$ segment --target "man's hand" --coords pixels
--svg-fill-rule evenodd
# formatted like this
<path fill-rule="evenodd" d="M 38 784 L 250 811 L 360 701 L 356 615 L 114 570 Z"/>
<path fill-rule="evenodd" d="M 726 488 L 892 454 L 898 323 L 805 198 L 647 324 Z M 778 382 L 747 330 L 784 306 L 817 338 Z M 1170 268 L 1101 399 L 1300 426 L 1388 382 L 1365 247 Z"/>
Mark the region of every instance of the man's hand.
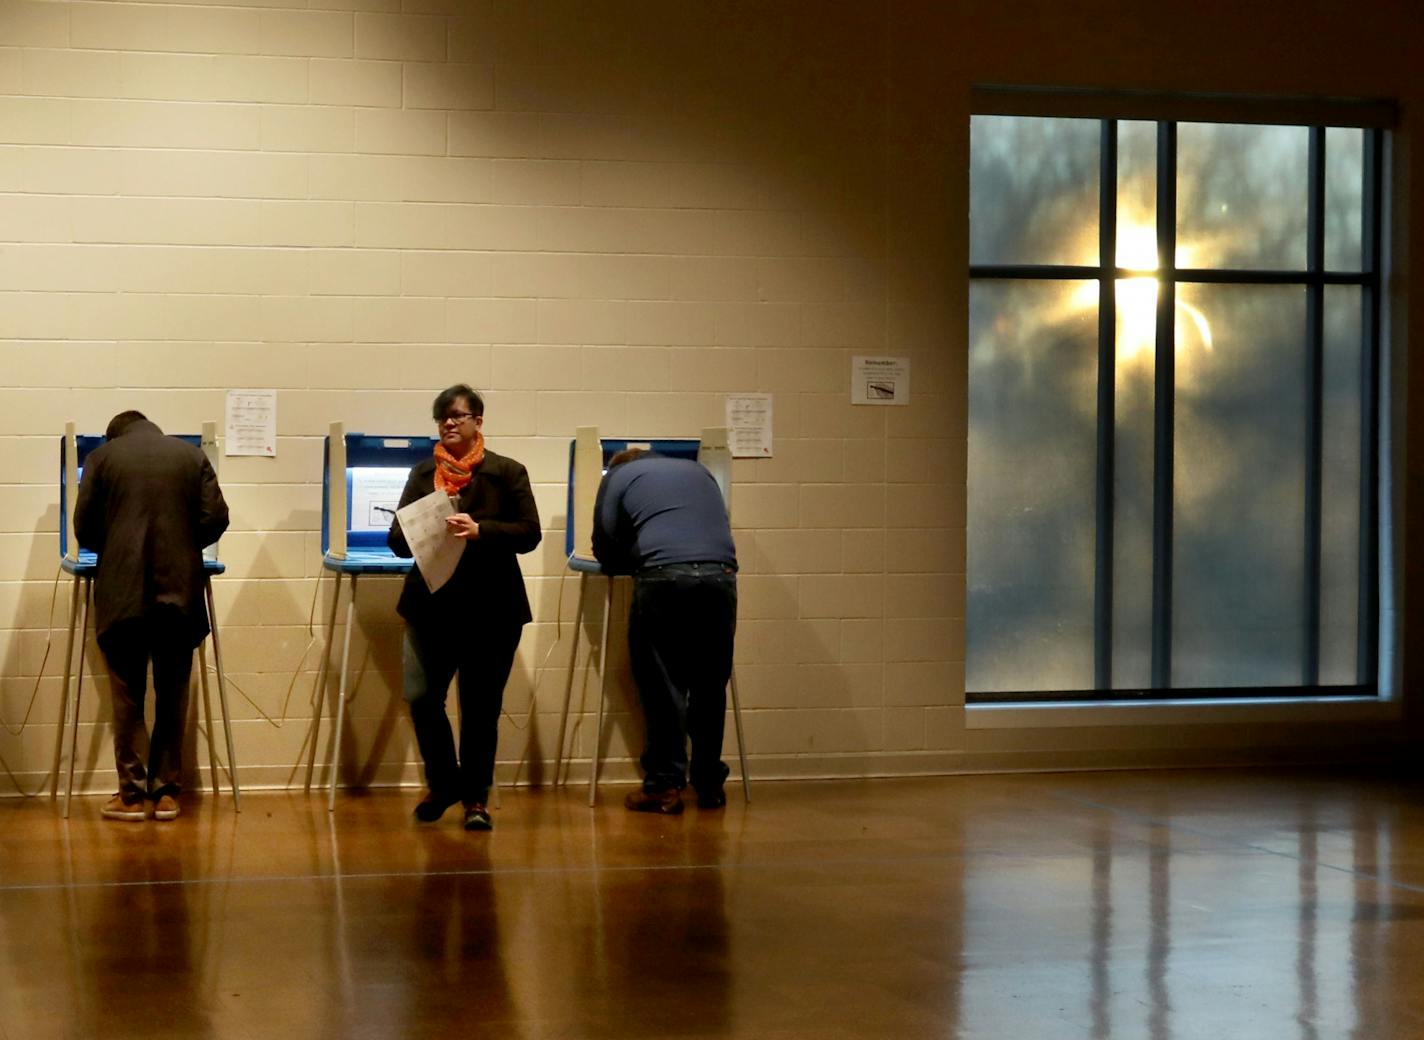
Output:
<path fill-rule="evenodd" d="M 448 532 L 461 539 L 475 540 L 479 538 L 479 524 L 466 513 L 458 513 L 447 518 L 446 523 Z"/>

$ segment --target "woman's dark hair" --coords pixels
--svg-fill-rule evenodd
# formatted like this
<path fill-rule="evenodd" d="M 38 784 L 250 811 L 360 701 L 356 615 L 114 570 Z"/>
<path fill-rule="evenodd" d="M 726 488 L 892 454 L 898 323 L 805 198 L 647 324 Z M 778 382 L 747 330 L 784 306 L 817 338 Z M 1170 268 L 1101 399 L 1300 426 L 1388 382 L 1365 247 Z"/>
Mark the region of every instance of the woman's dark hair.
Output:
<path fill-rule="evenodd" d="M 459 398 L 464 398 L 468 401 L 471 412 L 476 416 L 482 416 L 484 412 L 484 401 L 480 394 L 467 384 L 456 384 L 445 389 L 435 398 L 433 406 L 433 418 L 438 422 L 444 419 L 446 415 Z"/>

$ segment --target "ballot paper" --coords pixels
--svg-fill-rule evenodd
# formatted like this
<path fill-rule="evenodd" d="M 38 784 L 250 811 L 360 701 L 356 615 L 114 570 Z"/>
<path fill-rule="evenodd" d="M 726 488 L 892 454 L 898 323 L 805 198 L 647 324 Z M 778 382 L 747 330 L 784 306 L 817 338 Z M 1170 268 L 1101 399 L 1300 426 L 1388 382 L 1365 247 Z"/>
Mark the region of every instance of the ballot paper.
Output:
<path fill-rule="evenodd" d="M 456 507 L 451 498 L 442 491 L 437 490 L 396 511 L 402 531 L 429 590 L 433 593 L 443 586 L 453 574 L 466 547 L 466 541 L 448 532 L 446 519 L 456 513 Z"/>

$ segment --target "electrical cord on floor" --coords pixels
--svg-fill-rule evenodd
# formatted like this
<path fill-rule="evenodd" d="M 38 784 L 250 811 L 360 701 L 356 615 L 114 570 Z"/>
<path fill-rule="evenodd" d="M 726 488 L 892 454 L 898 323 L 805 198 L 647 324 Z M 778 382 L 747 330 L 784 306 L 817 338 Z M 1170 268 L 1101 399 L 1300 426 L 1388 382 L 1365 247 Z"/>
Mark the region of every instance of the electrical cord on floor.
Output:
<path fill-rule="evenodd" d="M 63 572 L 62 566 L 57 570 L 53 585 L 51 602 L 47 619 L 47 636 L 45 648 L 40 666 L 36 674 L 34 686 L 23 718 L 18 727 L 13 727 L 4 717 L 3 712 L 0 712 L 0 725 L 13 736 L 20 736 L 27 726 L 36 702 L 52 647 L 53 639 L 53 618 L 59 585 Z"/>
<path fill-rule="evenodd" d="M 47 637 L 45 649 L 24 716 L 17 727 L 12 727 L 0 711 L 0 725 L 13 736 L 21 736 L 27 727 L 37 700 L 53 643 L 53 618 L 59 585 L 63 574 L 62 564 L 57 570 L 52 589 L 51 602 L 47 619 Z M 53 770 L 47 770 L 42 778 L 40 787 L 34 791 L 27 791 L 22 788 L 19 778 L 4 757 L 0 755 L 0 768 L 9 779 L 13 787 L 22 797 L 31 798 L 40 795 L 53 777 Z M 82 644 L 79 652 L 85 652 Z M 61 693 L 67 697 L 68 690 Z"/>
<path fill-rule="evenodd" d="M 556 628 L 555 639 L 546 652 L 544 659 L 535 669 L 535 682 L 530 691 L 530 705 L 524 725 L 520 725 L 507 710 L 502 709 L 503 716 L 508 720 L 511 727 L 518 731 L 524 731 L 531 725 L 537 702 L 538 693 L 550 659 L 562 640 L 562 605 L 568 574 L 562 574 L 559 579 L 559 589 L 556 605 Z"/>
<path fill-rule="evenodd" d="M 283 728 L 287 721 L 291 699 L 301 673 L 302 665 L 317 639 L 314 623 L 316 606 L 318 601 L 322 574 L 318 573 L 314 587 L 308 622 L 309 640 L 294 668 L 283 702 L 279 720 L 275 719 L 266 713 L 253 697 L 244 690 L 239 683 L 224 674 L 224 681 L 240 694 L 257 712 L 265 722 L 277 729 Z M 217 669 L 216 660 L 207 667 L 207 672 L 216 678 Z"/>

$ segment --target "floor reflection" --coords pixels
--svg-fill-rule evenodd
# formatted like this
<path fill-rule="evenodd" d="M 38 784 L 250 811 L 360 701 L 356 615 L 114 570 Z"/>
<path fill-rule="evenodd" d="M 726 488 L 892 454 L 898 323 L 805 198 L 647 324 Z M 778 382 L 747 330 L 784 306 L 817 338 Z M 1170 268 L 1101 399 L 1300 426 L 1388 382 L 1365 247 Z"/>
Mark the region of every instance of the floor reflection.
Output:
<path fill-rule="evenodd" d="M 204 859 L 194 847 L 169 833 L 144 835 L 136 828 L 115 834 L 123 853 L 110 880 L 99 885 L 69 885 L 55 894 L 64 914 L 55 923 L 66 937 L 73 983 L 70 1000 L 52 1010 L 65 1016 L 63 1035 L 98 1037 L 213 1037 L 212 988 L 208 968 L 213 950 L 208 942 L 212 889 L 182 883 L 192 868 Z M 66 877 L 74 877 L 78 851 L 66 841 Z"/>
<path fill-rule="evenodd" d="M 176 825 L 117 826 L 79 815 L 67 822 L 38 802 L 0 803 L 0 1038 L 495 1037 L 516 1040 L 739 1037 L 833 1040 L 870 1036 L 999 1040 L 1005 1036 L 1190 1040 L 1424 1036 L 1424 1003 L 1412 982 L 1416 927 L 1424 918 L 1424 814 L 1416 790 L 1368 775 L 1242 772 L 970 778 L 889 783 L 770 785 L 757 804 L 666 820 L 583 806 L 577 793 L 509 792 L 494 835 L 466 835 L 453 818 L 431 828 L 410 824 L 408 795 L 349 796 L 329 815 L 322 798 L 252 792 L 242 815 L 200 803 Z"/>

